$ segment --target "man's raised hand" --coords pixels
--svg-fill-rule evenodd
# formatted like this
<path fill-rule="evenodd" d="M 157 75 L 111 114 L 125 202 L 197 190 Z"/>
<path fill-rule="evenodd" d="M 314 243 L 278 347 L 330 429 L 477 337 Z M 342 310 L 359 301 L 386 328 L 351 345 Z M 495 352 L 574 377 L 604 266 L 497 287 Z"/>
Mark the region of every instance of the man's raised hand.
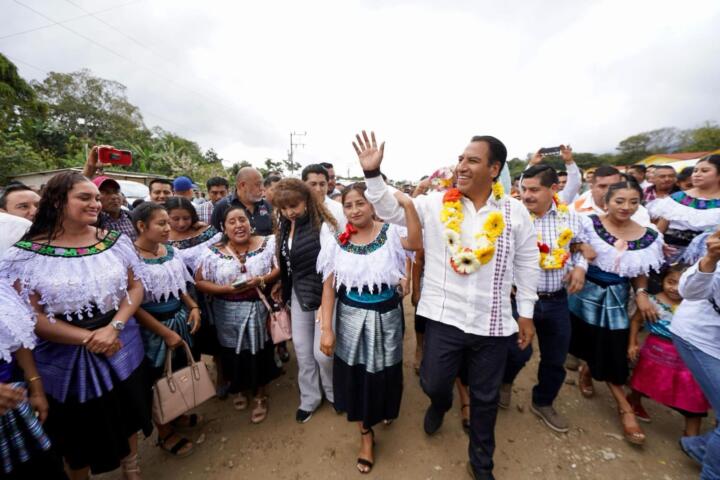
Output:
<path fill-rule="evenodd" d="M 380 168 L 384 153 L 384 142 L 382 142 L 378 148 L 374 132 L 371 131 L 370 137 L 369 139 L 366 131 L 362 130 L 362 138 L 360 134 L 356 134 L 356 141 L 353 142 L 353 146 L 358 156 L 362 169 L 366 171 L 376 170 Z"/>

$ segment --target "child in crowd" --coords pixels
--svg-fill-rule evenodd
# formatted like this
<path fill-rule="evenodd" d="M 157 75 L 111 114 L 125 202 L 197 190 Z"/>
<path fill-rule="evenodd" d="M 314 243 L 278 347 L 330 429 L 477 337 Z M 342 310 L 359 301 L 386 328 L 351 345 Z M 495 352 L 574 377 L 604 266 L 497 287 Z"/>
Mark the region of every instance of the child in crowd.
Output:
<path fill-rule="evenodd" d="M 644 324 L 650 333 L 641 348 L 638 342 L 638 334 L 644 323 L 639 313 L 633 315 L 628 350 L 628 356 L 631 362 L 637 361 L 630 383 L 633 392 L 627 397 L 638 419 L 650 423 L 650 418 L 641 403 L 642 396 L 646 396 L 681 413 L 685 418 L 685 427 L 684 436 L 699 436 L 702 417 L 705 417 L 710 406 L 697 383 L 683 361 L 672 342 L 669 328 L 676 308 L 682 300 L 678 291 L 679 281 L 685 266 L 681 264 L 675 264 L 665 270 L 662 277 L 662 292 L 656 295 L 649 295 L 650 301 L 658 311 L 658 320 Z"/>

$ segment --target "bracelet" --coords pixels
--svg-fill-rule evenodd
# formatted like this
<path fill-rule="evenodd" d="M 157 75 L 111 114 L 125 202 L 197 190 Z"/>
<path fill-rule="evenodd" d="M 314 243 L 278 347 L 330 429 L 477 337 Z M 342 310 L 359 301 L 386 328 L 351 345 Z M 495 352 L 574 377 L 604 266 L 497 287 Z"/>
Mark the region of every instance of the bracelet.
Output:
<path fill-rule="evenodd" d="M 191 306 L 189 310 L 191 311 L 195 309 L 201 310 L 202 309 L 198 306 L 193 306 L 192 308 Z"/>
<path fill-rule="evenodd" d="M 259 279 L 259 286 L 261 290 L 264 290 L 266 288 L 266 284 L 263 276 L 260 276 Z"/>
<path fill-rule="evenodd" d="M 27 383 L 30 383 L 34 381 L 42 379 L 40 375 L 37 375 L 32 377 L 28 379 L 27 378 Z"/>
<path fill-rule="evenodd" d="M 363 170 L 364 177 L 367 178 L 372 178 L 376 177 L 381 176 L 381 172 L 379 167 L 375 169 L 369 170 Z"/>
<path fill-rule="evenodd" d="M 647 296 L 648 295 L 649 295 L 646 288 L 641 287 L 635 290 L 636 295 L 643 294 Z"/>

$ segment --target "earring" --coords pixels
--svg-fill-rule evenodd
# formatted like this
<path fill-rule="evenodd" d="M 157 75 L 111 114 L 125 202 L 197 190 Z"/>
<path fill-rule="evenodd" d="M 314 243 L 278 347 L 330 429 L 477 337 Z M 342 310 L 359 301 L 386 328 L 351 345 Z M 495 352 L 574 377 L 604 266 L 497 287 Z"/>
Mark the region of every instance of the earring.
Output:
<path fill-rule="evenodd" d="M 251 229 L 251 234 L 254 234 L 256 230 L 255 229 L 253 226 Z"/>

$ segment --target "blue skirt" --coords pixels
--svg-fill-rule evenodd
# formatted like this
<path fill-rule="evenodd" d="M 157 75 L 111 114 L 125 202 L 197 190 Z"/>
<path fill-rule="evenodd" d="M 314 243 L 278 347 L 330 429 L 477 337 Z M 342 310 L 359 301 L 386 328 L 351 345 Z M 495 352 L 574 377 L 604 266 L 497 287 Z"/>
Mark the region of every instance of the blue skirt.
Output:
<path fill-rule="evenodd" d="M 362 422 L 365 429 L 385 420 L 398 418 L 403 388 L 402 356 L 404 320 L 399 298 L 395 292 L 388 294 L 384 291 L 375 296 L 375 303 L 372 294 L 348 295 L 341 289 L 337 305 L 336 330 L 336 346 L 334 358 L 333 382 L 336 409 L 347 412 L 348 421 Z"/>
<path fill-rule="evenodd" d="M 629 296 L 629 281 L 611 274 L 603 274 L 589 269 L 585 285 L 582 291 L 568 297 L 568 302 L 571 315 L 572 331 L 570 349 L 570 353 L 586 361 L 595 380 L 608 382 L 618 385 L 626 384 L 629 373 L 627 357 L 627 349 L 629 338 L 629 319 L 627 313 L 627 304 Z"/>

